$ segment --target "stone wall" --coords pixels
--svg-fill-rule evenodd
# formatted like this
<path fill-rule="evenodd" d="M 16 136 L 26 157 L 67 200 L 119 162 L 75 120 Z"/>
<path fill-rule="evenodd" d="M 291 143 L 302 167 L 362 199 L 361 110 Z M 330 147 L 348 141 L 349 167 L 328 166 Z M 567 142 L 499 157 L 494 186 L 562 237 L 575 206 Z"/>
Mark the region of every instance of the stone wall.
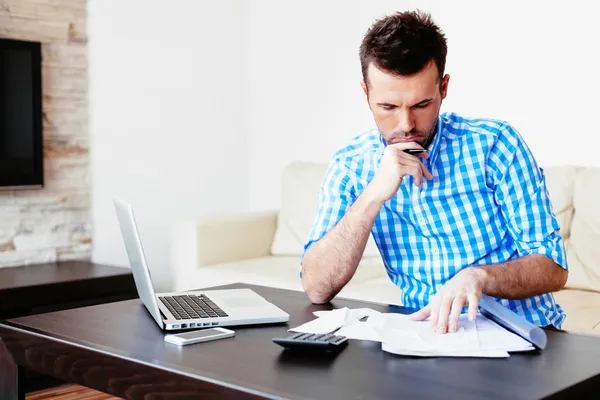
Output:
<path fill-rule="evenodd" d="M 45 188 L 29 190 L 0 191 L 0 266 L 12 266 L 71 259 L 89 259 L 91 254 L 91 219 L 88 144 L 88 107 L 86 15 L 87 0 L 0 0 L 0 37 L 42 42 L 42 50 L 44 169 Z"/>

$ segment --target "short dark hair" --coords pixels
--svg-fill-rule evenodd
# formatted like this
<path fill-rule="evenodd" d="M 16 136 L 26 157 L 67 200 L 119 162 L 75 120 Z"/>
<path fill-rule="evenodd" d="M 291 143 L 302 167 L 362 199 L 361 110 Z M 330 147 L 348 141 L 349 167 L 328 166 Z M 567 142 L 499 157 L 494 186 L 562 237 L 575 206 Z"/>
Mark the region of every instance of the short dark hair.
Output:
<path fill-rule="evenodd" d="M 369 64 L 374 63 L 377 68 L 400 75 L 412 75 L 422 70 L 432 59 L 437 67 L 440 79 L 443 77 L 447 52 L 447 45 L 445 35 L 433 21 L 431 15 L 418 10 L 416 11 L 398 12 L 375 21 L 366 34 L 360 47 L 360 58 L 363 78 L 368 85 L 367 74 Z"/>

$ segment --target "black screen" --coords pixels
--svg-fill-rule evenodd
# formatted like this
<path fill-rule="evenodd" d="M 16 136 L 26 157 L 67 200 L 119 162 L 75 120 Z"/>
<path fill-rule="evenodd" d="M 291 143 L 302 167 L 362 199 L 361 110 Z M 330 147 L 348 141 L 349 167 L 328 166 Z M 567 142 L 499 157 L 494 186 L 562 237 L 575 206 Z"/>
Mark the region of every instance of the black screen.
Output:
<path fill-rule="evenodd" d="M 39 43 L 0 39 L 0 187 L 39 186 L 43 185 L 43 172 L 41 108 L 41 48 Z"/>

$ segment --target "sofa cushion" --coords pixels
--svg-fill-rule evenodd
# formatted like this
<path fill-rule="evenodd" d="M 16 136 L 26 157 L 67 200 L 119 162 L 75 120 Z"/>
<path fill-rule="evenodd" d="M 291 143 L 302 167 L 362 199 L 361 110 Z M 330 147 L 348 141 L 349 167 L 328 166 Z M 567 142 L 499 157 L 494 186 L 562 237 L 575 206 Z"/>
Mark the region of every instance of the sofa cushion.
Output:
<path fill-rule="evenodd" d="M 556 302 L 562 307 L 566 314 L 566 318 L 562 326 L 563 330 L 578 332 L 590 332 L 600 326 L 600 293 L 580 290 L 564 289 L 553 294 Z"/>
<path fill-rule="evenodd" d="M 569 276 L 566 288 L 576 288 L 600 292 L 600 185 L 600 168 L 589 168 L 579 172 L 575 181 L 575 186 L 573 202 L 575 210 L 571 227 L 570 237 L 567 243 L 567 257 L 569 268 Z"/>
<path fill-rule="evenodd" d="M 304 162 L 297 161 L 287 165 L 283 172 L 281 203 L 280 212 L 278 217 L 277 228 L 271 249 L 272 255 L 301 255 L 316 215 L 320 187 L 329 164 Z M 372 236 L 370 236 L 362 257 L 381 257 Z"/>
<path fill-rule="evenodd" d="M 552 206 L 557 218 L 560 228 L 560 235 L 564 238 L 568 238 L 570 234 L 570 228 L 574 211 L 573 204 L 573 198 L 576 175 L 581 168 L 572 166 L 563 166 L 559 167 L 551 167 L 543 169 Z"/>

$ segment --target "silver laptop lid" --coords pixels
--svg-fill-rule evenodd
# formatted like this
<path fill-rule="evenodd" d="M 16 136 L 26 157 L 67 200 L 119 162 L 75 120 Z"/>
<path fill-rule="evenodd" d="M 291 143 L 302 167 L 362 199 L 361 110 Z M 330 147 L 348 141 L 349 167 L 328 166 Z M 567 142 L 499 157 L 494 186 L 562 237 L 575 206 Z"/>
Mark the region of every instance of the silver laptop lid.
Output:
<path fill-rule="evenodd" d="M 147 265 L 131 205 L 119 199 L 113 199 L 117 216 L 125 245 L 138 294 L 147 309 L 161 328 L 165 328 L 163 322 L 159 309 L 149 270 Z"/>

